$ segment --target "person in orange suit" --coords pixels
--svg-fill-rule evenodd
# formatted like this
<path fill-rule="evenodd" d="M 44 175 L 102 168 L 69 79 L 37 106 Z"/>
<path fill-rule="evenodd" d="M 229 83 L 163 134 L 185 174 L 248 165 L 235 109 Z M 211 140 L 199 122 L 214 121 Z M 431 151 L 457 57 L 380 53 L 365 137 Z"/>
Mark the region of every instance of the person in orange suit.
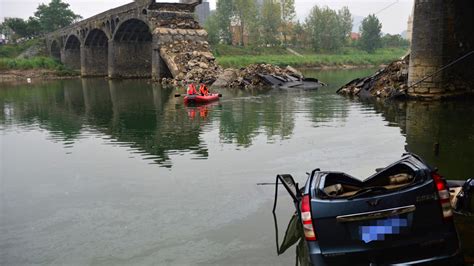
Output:
<path fill-rule="evenodd" d="M 188 95 L 193 95 L 197 94 L 197 91 L 195 86 L 192 82 L 191 84 L 189 84 L 187 92 Z"/>
<path fill-rule="evenodd" d="M 205 84 L 201 83 L 200 86 L 199 90 L 199 94 L 203 95 L 204 96 L 210 95 L 209 94 L 209 90 Z"/>

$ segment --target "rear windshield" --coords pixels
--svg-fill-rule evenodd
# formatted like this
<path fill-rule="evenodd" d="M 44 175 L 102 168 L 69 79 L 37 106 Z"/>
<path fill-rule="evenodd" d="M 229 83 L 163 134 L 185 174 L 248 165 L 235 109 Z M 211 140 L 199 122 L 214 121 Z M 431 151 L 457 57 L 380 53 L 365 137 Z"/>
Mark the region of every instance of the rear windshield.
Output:
<path fill-rule="evenodd" d="M 403 189 L 413 184 L 418 180 L 416 172 L 411 168 L 403 164 L 399 164 L 386 169 L 385 169 L 368 179 L 361 181 L 343 173 L 327 173 L 324 178 L 321 178 L 321 182 L 318 186 L 320 195 L 324 198 L 346 198 L 351 197 L 363 190 L 372 189 L 384 193 L 388 193 L 397 190 Z"/>

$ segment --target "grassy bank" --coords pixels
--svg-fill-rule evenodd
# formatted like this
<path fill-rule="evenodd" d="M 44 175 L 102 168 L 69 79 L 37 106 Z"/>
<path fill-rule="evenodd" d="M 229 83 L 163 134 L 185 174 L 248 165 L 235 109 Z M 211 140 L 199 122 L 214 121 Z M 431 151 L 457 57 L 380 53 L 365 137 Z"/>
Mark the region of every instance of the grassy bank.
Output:
<path fill-rule="evenodd" d="M 59 76 L 71 76 L 78 75 L 79 72 L 69 69 L 58 61 L 47 56 L 44 50 L 44 39 L 32 39 L 19 44 L 0 45 L 0 74 L 3 78 L 12 74 L 22 77 L 23 75 L 52 75 L 56 77 Z M 26 51 L 32 49 L 36 51 L 29 58 L 18 58 L 18 56 Z"/>
<path fill-rule="evenodd" d="M 63 65 L 57 61 L 51 58 L 45 57 L 32 57 L 34 58 L 22 59 L 0 58 L 0 70 L 16 70 L 21 69 L 19 70 L 30 69 L 47 69 L 54 70 L 58 69 L 63 68 Z"/>
<path fill-rule="evenodd" d="M 388 48 L 380 49 L 372 54 L 356 49 L 344 49 L 340 54 L 317 54 L 306 51 L 296 51 L 302 53 L 303 57 L 295 55 L 281 48 L 277 48 L 272 54 L 271 48 L 267 48 L 261 53 L 257 50 L 252 50 L 246 55 L 243 49 L 237 50 L 238 54 L 235 54 L 235 49 L 219 49 L 215 52 L 218 63 L 224 67 L 244 67 L 250 64 L 261 63 L 268 63 L 283 66 L 290 65 L 296 67 L 324 67 L 322 66 L 334 67 L 346 65 L 378 65 L 390 63 L 406 54 L 407 50 L 400 48 Z"/>
<path fill-rule="evenodd" d="M 64 77 L 75 76 L 80 75 L 78 71 L 69 69 L 59 62 L 51 58 L 45 57 L 32 57 L 34 58 L 24 59 L 0 58 L 0 75 L 2 79 L 10 79 L 12 72 L 16 76 L 20 78 L 34 76 L 41 76 Z"/>

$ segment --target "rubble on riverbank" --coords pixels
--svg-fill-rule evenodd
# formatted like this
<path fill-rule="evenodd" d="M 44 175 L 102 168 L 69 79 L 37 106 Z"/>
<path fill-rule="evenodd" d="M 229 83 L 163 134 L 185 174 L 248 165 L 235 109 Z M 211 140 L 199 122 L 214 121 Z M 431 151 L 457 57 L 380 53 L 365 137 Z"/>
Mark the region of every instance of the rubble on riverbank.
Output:
<path fill-rule="evenodd" d="M 262 75 L 271 75 L 283 78 L 289 76 L 301 78 L 303 77 L 301 73 L 291 67 L 282 68 L 278 66 L 269 64 L 254 64 L 238 70 L 234 70 L 235 76 L 232 80 L 228 80 L 225 84 L 218 84 L 224 87 L 238 88 L 243 89 L 251 89 L 268 86 L 268 84 L 262 77 Z"/>
<path fill-rule="evenodd" d="M 403 98 L 407 96 L 408 82 L 409 55 L 403 58 L 403 59 L 393 62 L 386 67 L 379 70 L 374 74 L 370 76 L 362 78 L 358 78 L 353 80 L 342 87 L 337 92 L 338 94 L 361 97 L 362 98 L 378 97 L 383 98 Z"/>
<path fill-rule="evenodd" d="M 187 40 L 177 41 L 161 46 L 160 55 L 164 62 L 168 67 L 172 78 L 162 78 L 162 84 L 168 84 L 176 86 L 184 86 L 190 83 L 204 83 L 218 87 L 227 87 L 245 89 L 250 89 L 267 86 L 269 86 L 262 77 L 262 75 L 272 75 L 283 78 L 291 76 L 297 79 L 302 79 L 303 75 L 298 71 L 291 67 L 282 68 L 278 66 L 269 64 L 258 64 L 250 65 L 245 68 L 237 69 L 230 68 L 223 70 L 217 63 L 213 55 L 207 42 L 195 42 Z"/>

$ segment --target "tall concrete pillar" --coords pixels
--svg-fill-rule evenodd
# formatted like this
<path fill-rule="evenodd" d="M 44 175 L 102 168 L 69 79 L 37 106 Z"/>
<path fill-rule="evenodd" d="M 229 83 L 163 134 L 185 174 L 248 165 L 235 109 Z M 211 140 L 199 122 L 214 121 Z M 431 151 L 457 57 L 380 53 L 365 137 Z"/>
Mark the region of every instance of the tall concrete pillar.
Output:
<path fill-rule="evenodd" d="M 444 0 L 415 0 L 413 24 L 413 36 L 412 40 L 408 83 L 411 85 L 421 80 L 427 76 L 439 70 L 443 65 L 443 43 L 444 11 Z M 409 93 L 413 96 L 428 96 L 431 94 L 444 93 L 443 78 L 442 74 L 428 79 L 414 87 L 410 89 Z"/>
<path fill-rule="evenodd" d="M 436 73 L 433 77 L 428 78 L 409 90 L 409 95 L 422 97 L 435 98 L 450 96 L 457 96 L 472 92 L 474 84 L 474 71 L 472 67 L 474 60 L 474 54 L 469 58 L 459 59 L 474 50 L 474 14 L 474 1 L 470 0 L 415 0 L 413 24 L 413 35 L 409 71 L 409 85 L 412 85 L 425 78 Z"/>

